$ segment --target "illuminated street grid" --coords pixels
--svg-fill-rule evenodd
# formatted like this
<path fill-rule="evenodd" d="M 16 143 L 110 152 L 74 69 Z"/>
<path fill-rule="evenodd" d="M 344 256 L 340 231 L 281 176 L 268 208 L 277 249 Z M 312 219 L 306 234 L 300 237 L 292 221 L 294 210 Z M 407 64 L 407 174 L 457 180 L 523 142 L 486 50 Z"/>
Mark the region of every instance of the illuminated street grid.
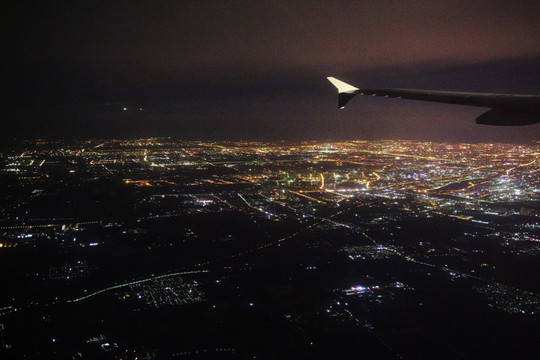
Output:
<path fill-rule="evenodd" d="M 97 213 L 93 216 L 74 216 L 73 212 L 33 214 L 24 204 L 52 199 L 62 192 L 65 181 L 78 182 L 82 185 L 106 179 L 121 179 L 126 189 L 137 189 L 135 203 L 138 221 L 172 218 L 188 214 L 219 213 L 238 211 L 256 212 L 257 216 L 274 221 L 301 221 L 307 218 L 316 218 L 320 208 L 338 209 L 344 200 L 369 202 L 379 198 L 393 211 L 383 212 L 377 217 L 359 221 L 382 230 L 389 229 L 405 215 L 416 217 L 441 216 L 478 227 L 480 232 L 463 234 L 464 238 L 491 237 L 509 244 L 540 242 L 538 235 L 540 210 L 530 204 L 540 200 L 540 144 L 523 145 L 503 144 L 454 144 L 389 140 L 328 143 L 187 142 L 164 138 L 133 140 L 92 140 L 68 143 L 49 142 L 42 140 L 25 142 L 23 151 L 1 154 L 4 165 L 0 173 L 12 189 L 21 189 L 20 193 L 11 194 L 2 210 L 0 248 L 9 248 L 49 240 L 72 246 L 93 247 L 103 245 L 98 241 L 82 241 L 78 234 L 88 228 L 98 226 L 107 228 L 124 227 L 122 221 Z M 367 257 L 388 256 L 388 252 L 380 249 L 358 248 L 356 253 L 346 250 L 353 257 Z M 451 255 L 455 248 L 422 253 L 427 257 Z M 539 250 L 534 246 L 511 249 L 534 256 Z M 67 272 L 51 269 L 52 278 L 71 276 Z M 198 237 L 187 227 L 184 236 L 186 240 Z M 504 219 L 517 216 L 523 220 L 509 224 Z M 324 221 L 318 227 L 336 227 L 331 221 Z M 137 233 L 141 229 L 126 229 L 125 232 Z M 387 238 L 391 239 L 395 236 L 390 231 Z"/>
<path fill-rule="evenodd" d="M 45 180 L 45 169 L 56 167 L 73 174 L 86 174 L 96 178 L 113 174 L 123 176 L 126 184 L 138 186 L 152 186 L 182 184 L 176 170 L 188 168 L 201 173 L 187 184 L 194 186 L 208 184 L 252 184 L 284 186 L 298 196 L 309 196 L 322 202 L 338 202 L 341 197 L 364 191 L 382 195 L 395 196 L 404 191 L 425 195 L 425 200 L 434 195 L 449 195 L 469 200 L 479 200 L 492 204 L 505 201 L 536 200 L 540 198 L 537 182 L 539 178 L 539 145 L 483 144 L 455 144 L 403 141 L 357 141 L 334 143 L 273 144 L 246 142 L 179 142 L 168 139 L 142 139 L 129 141 L 111 140 L 102 142 L 90 141 L 67 144 L 40 142 L 28 144 L 28 150 L 15 154 L 2 154 L 6 165 L 1 171 L 5 174 L 14 174 L 24 183 L 37 185 Z M 231 171 L 221 174 L 213 169 L 212 174 L 205 170 L 216 167 Z M 148 177 L 147 169 L 153 169 L 156 176 Z M 39 196 L 41 191 L 37 186 L 32 195 Z"/>
<path fill-rule="evenodd" d="M 82 278 L 88 276 L 88 266 L 87 262 L 83 260 L 84 261 L 78 261 L 71 263 L 65 263 L 58 266 L 50 266 L 49 271 L 49 278 L 56 280 L 67 280 L 75 278 Z"/>
<path fill-rule="evenodd" d="M 538 313 L 540 309 L 540 296 L 535 294 L 499 284 L 490 284 L 482 286 L 476 287 L 474 289 L 487 297 L 490 306 L 494 307 L 512 314 L 526 314 L 533 315 Z"/>
<path fill-rule="evenodd" d="M 181 305 L 205 301 L 204 295 L 197 285 L 197 283 L 185 283 L 181 277 L 177 276 L 168 278 L 156 279 L 147 282 L 130 285 L 128 289 L 124 292 L 115 295 L 122 300 L 128 300 L 133 299 L 137 302 L 140 302 L 149 306 L 157 308 L 168 305 Z"/>
<path fill-rule="evenodd" d="M 0 179 L 4 185 L 0 222 L 0 254 L 30 261 L 19 269 L 16 262 L 6 265 L 16 277 L 34 285 L 20 288 L 12 281 L 13 295 L 3 295 L 0 316 L 15 323 L 26 312 L 43 312 L 41 319 L 48 319 L 45 309 L 58 306 L 68 310 L 86 308 L 119 309 L 141 317 L 158 312 L 177 313 L 197 306 L 210 329 L 233 313 L 248 317 L 267 310 L 303 335 L 310 326 L 366 332 L 388 351 L 400 359 L 399 340 L 393 338 L 394 320 L 407 328 L 409 314 L 430 323 L 430 316 L 439 316 L 438 304 L 453 295 L 451 314 L 472 314 L 478 310 L 534 320 L 540 311 L 539 290 L 533 271 L 540 256 L 540 144 L 454 144 L 405 141 L 374 141 L 278 143 L 177 141 L 166 137 L 134 140 L 91 140 L 66 143 L 28 140 L 15 151 L 0 153 Z M 203 352 L 236 353 L 238 341 L 225 344 L 203 344 L 196 350 L 185 345 L 171 353 L 188 357 Z M 35 295 L 32 286 L 44 290 Z"/>

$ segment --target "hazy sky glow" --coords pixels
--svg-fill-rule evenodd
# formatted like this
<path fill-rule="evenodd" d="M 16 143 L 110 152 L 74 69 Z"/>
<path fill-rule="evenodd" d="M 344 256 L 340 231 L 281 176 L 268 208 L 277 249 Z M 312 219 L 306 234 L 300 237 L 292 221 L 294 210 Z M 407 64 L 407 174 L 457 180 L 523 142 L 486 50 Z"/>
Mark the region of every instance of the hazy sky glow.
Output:
<path fill-rule="evenodd" d="M 344 112 L 336 109 L 337 96 L 325 77 L 333 75 L 358 86 L 381 87 L 414 87 L 430 89 L 540 94 L 540 6 L 537 1 L 377 1 L 327 1 L 116 1 L 108 3 L 76 2 L 51 5 L 40 2 L 22 3 L 4 14 L 6 45 L 4 70 L 8 95 L 4 99 L 3 129 L 5 134 L 56 137 L 71 136 L 94 137 L 171 135 L 189 138 L 316 139 L 333 138 L 407 138 L 456 141 L 525 141 L 538 139 L 539 126 L 504 129 L 475 125 L 473 120 L 483 109 L 380 99 L 355 98 Z"/>

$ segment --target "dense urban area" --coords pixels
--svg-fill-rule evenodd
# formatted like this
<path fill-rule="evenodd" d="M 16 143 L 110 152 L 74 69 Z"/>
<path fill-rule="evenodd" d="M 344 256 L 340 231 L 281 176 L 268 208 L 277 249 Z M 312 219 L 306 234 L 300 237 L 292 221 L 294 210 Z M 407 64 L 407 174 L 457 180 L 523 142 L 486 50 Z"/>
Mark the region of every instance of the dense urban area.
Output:
<path fill-rule="evenodd" d="M 458 144 L 389 140 L 373 141 L 271 143 L 239 142 L 179 141 L 168 137 L 132 140 L 16 141 L 0 153 L 0 284 L 0 358 L 42 359 L 343 359 L 364 357 L 379 359 L 534 359 L 540 346 L 540 144 Z"/>

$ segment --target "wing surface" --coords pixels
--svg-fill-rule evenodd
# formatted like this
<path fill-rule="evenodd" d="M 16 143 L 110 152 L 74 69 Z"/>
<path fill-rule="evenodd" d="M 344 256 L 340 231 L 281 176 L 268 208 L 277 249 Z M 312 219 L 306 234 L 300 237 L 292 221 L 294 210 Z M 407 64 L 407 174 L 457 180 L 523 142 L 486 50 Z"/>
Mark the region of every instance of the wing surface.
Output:
<path fill-rule="evenodd" d="M 363 89 L 355 87 L 333 77 L 326 78 L 338 89 L 338 106 L 341 110 L 356 95 L 372 96 L 416 100 L 461 105 L 484 107 L 492 109 L 477 118 L 477 123 L 495 125 L 526 125 L 540 122 L 540 95 L 522 95 L 512 94 L 478 93 L 426 90 L 391 88 L 393 89 Z"/>

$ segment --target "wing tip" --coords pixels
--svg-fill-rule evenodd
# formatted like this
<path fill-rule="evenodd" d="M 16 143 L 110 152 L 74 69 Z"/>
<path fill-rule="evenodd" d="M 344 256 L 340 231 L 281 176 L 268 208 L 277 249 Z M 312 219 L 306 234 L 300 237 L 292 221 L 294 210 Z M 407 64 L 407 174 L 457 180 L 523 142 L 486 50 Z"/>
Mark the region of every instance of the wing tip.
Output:
<path fill-rule="evenodd" d="M 338 89 L 338 93 L 352 93 L 360 89 L 338 79 L 334 77 L 328 76 L 327 79 L 328 80 Z"/>

